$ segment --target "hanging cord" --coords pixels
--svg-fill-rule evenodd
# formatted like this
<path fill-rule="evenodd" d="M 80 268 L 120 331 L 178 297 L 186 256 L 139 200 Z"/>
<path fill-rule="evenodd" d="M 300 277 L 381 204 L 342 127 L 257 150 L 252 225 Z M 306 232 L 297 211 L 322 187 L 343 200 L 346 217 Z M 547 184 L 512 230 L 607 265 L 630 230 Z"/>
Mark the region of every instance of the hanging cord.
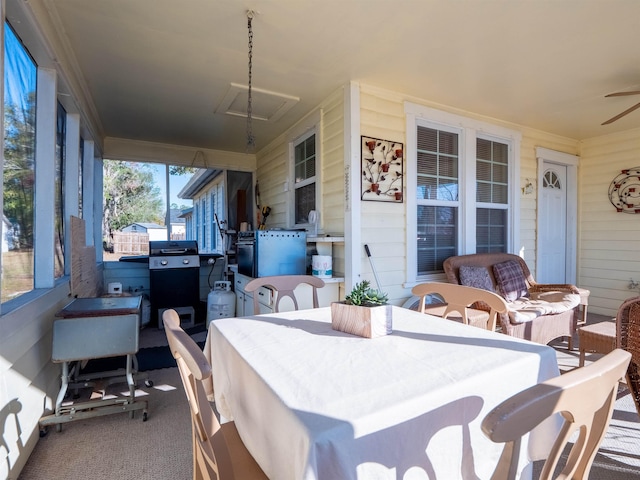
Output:
<path fill-rule="evenodd" d="M 191 168 L 208 168 L 207 160 L 204 154 L 201 150 L 197 150 L 192 160 L 191 164 Z M 201 164 L 196 164 L 196 160 L 199 158 L 200 156 L 203 162 L 203 166 L 199 165 Z"/>
<path fill-rule="evenodd" d="M 250 10 L 247 12 L 248 24 L 248 88 L 247 111 L 247 153 L 255 148 L 255 138 L 252 131 L 252 65 L 253 35 L 252 22 L 254 15 L 254 11 Z"/>

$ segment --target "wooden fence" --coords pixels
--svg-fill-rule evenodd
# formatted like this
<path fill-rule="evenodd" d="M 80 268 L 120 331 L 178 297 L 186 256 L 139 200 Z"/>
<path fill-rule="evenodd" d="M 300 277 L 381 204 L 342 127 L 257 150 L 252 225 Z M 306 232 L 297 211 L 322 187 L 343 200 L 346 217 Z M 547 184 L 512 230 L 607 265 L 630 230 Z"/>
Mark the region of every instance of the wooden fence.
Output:
<path fill-rule="evenodd" d="M 140 255 L 149 255 L 149 234 L 136 232 L 114 232 L 113 237 L 113 253 L 121 254 Z M 172 233 L 170 237 L 171 240 L 185 240 L 185 233 Z"/>
<path fill-rule="evenodd" d="M 113 237 L 113 249 L 114 253 L 122 254 L 143 255 L 149 255 L 149 235 L 146 233 L 120 232 L 114 232 Z"/>

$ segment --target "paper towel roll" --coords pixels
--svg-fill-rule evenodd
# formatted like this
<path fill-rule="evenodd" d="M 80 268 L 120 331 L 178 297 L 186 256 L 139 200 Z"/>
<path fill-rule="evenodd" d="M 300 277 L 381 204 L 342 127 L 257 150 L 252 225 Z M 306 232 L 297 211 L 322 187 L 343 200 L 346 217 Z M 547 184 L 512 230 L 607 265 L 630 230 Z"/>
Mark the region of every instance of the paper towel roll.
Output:
<path fill-rule="evenodd" d="M 323 255 L 312 255 L 312 275 L 321 278 L 332 278 L 332 257 Z"/>
<path fill-rule="evenodd" d="M 312 236 L 317 236 L 318 231 L 319 215 L 317 211 L 313 210 L 312 209 L 309 213 L 308 218 L 308 222 L 310 226 L 308 235 Z"/>

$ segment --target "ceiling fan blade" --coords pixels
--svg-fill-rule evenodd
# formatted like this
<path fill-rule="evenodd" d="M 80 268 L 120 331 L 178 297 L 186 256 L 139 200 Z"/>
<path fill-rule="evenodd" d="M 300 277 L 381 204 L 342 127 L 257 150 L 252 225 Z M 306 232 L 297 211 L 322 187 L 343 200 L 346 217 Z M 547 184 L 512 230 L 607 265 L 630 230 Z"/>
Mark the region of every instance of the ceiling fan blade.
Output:
<path fill-rule="evenodd" d="M 606 125 L 614 122 L 624 116 L 630 113 L 639 108 L 640 108 L 640 102 L 638 103 L 619 114 L 615 116 L 601 124 L 602 125 Z"/>
<path fill-rule="evenodd" d="M 605 95 L 605 97 L 611 97 L 624 96 L 635 95 L 640 94 L 640 91 L 629 91 L 627 92 L 617 92 Z"/>

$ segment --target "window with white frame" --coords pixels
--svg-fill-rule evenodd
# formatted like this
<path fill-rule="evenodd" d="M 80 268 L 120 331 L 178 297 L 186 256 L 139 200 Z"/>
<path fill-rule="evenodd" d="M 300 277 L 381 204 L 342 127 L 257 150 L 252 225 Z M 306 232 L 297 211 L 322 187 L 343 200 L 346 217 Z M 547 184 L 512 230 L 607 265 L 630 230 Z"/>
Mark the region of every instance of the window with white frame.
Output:
<path fill-rule="evenodd" d="M 33 59 L 9 24 L 5 22 L 4 55 L 4 137 L 3 194 L 2 252 L 2 280 L 1 285 L 2 303 L 34 288 L 34 247 L 35 163 L 36 85 L 37 68 Z"/>
<path fill-rule="evenodd" d="M 476 242 L 476 253 L 507 252 L 508 242 L 509 183 L 509 144 L 501 141 L 477 137 L 476 142 Z"/>
<path fill-rule="evenodd" d="M 62 83 L 58 70 L 38 65 L 48 65 L 50 59 L 31 23 L 18 20 L 21 14 L 17 12 L 13 20 L 16 29 L 5 20 L 3 61 L 4 85 L 4 159 L 2 175 L 3 219 L 1 236 L 2 242 L 2 278 L 0 282 L 2 313 L 13 311 L 65 280 L 65 254 L 68 258 L 69 233 L 63 220 L 71 215 L 82 215 L 81 203 L 84 195 L 88 198 L 93 196 L 92 184 L 83 192 L 83 171 L 84 147 L 82 138 L 77 136 L 81 125 L 77 120 L 74 102 L 59 101 L 56 87 Z M 79 138 L 80 143 L 70 147 L 68 140 Z M 46 128 L 53 124 L 56 129 Z"/>
<path fill-rule="evenodd" d="M 508 252 L 515 243 L 518 226 L 516 222 L 516 180 L 518 172 L 520 133 L 505 128 L 413 104 L 406 104 L 405 109 L 407 116 L 407 186 L 409 195 L 408 206 L 408 280 L 417 281 L 443 272 L 442 262 L 450 256 L 468 253 L 495 252 Z"/>
<path fill-rule="evenodd" d="M 418 275 L 437 271 L 442 268 L 442 260 L 456 253 L 458 242 L 459 191 L 460 180 L 459 175 L 459 133 L 419 126 L 417 126 L 417 169 L 416 188 L 417 216 L 416 220 L 417 230 L 417 261 Z"/>
<path fill-rule="evenodd" d="M 204 253 L 210 253 L 219 252 L 223 247 L 220 240 L 221 233 L 217 222 L 216 215 L 221 222 L 225 222 L 223 194 L 222 175 L 213 184 L 209 184 L 203 189 L 199 191 L 198 195 L 194 200 L 193 215 L 187 215 L 187 239 L 195 239 L 198 243 L 199 250 Z M 191 232 L 189 224 L 193 226 L 193 231 Z"/>
<path fill-rule="evenodd" d="M 316 209 L 316 137 L 315 132 L 306 135 L 294 143 L 294 217 L 296 225 L 308 223 L 309 212 Z"/>
<path fill-rule="evenodd" d="M 64 181 L 66 154 L 66 126 L 67 114 L 63 106 L 58 101 L 57 106 L 56 137 L 55 168 L 55 189 L 54 222 L 55 226 L 54 247 L 54 269 L 55 279 L 64 275 L 64 237 L 65 233 L 64 210 Z"/>
<path fill-rule="evenodd" d="M 290 176 L 293 180 L 289 195 L 289 204 L 294 206 L 289 212 L 290 224 L 297 227 L 306 227 L 309 223 L 309 213 L 313 210 L 320 211 L 320 171 L 321 147 L 320 132 L 321 116 L 320 112 L 316 112 L 291 131 L 289 138 Z"/>
<path fill-rule="evenodd" d="M 216 179 L 211 187 L 210 194 L 212 202 L 211 222 L 212 228 L 212 252 L 224 254 L 225 250 L 229 248 L 229 237 L 226 232 L 229 224 L 225 191 L 226 187 L 226 176 L 221 175 Z"/>

